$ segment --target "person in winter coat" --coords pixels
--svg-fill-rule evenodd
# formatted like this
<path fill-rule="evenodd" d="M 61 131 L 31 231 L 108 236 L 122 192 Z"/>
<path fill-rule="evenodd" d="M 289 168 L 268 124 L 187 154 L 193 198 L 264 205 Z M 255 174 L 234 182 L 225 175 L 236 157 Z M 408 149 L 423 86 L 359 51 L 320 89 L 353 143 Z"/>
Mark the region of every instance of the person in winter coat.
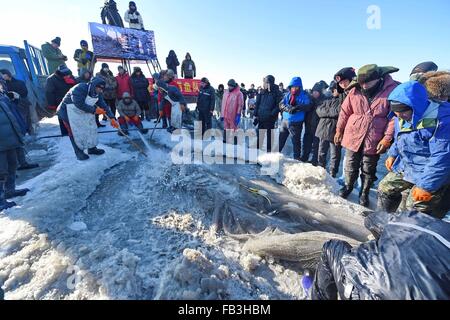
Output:
<path fill-rule="evenodd" d="M 429 99 L 434 102 L 440 103 L 446 101 L 450 104 L 450 72 L 442 71 L 440 72 L 427 72 L 421 77 L 419 81 L 426 87 Z M 442 202 L 442 212 L 450 212 L 450 201 Z M 450 184 L 446 187 L 447 191 L 444 194 L 443 199 L 450 199 Z"/>
<path fill-rule="evenodd" d="M 31 103 L 28 98 L 28 90 L 26 85 L 24 81 L 14 78 L 11 72 L 6 69 L 0 70 L 0 74 L 5 82 L 7 87 L 7 94 L 17 107 L 22 117 L 26 122 L 27 132 L 31 131 L 30 129 L 31 125 L 30 110 Z"/>
<path fill-rule="evenodd" d="M 215 95 L 215 102 L 216 100 L 215 111 L 216 119 L 220 119 L 221 117 L 221 111 L 223 99 L 225 88 L 223 84 L 220 84 L 217 89 Z"/>
<path fill-rule="evenodd" d="M 424 74 L 420 77 L 419 82 L 423 84 L 426 87 L 429 99 L 436 102 L 442 102 L 449 101 L 450 95 L 450 72 L 446 71 L 441 71 L 437 72 L 428 72 Z"/>
<path fill-rule="evenodd" d="M 321 258 L 316 271 L 311 295 L 313 300 L 383 300 L 450 300 L 450 274 L 448 270 L 450 263 L 450 230 L 448 223 L 418 212 L 407 212 L 396 215 L 381 212 L 371 214 L 366 219 L 365 224 L 376 239 L 354 248 L 347 242 L 335 240 L 331 240 L 324 245 Z"/>
<path fill-rule="evenodd" d="M 110 70 L 108 64 L 102 63 L 102 68 L 100 72 L 95 75 L 104 80 L 106 84 L 105 88 L 102 94 L 103 98 L 110 108 L 114 117 L 116 113 L 117 94 L 117 90 L 118 84 L 116 79 L 113 74 Z"/>
<path fill-rule="evenodd" d="M 318 163 L 319 141 L 315 134 L 319 123 L 319 118 L 317 114 L 316 109 L 322 105 L 327 98 L 325 96 L 323 92 L 329 87 L 324 80 L 315 84 L 312 90 L 312 95 L 311 99 L 312 103 L 312 109 L 307 113 L 305 121 L 305 133 L 303 143 L 303 153 L 301 161 L 305 162 L 309 162 L 310 156 L 312 157 L 310 162 L 316 167 Z"/>
<path fill-rule="evenodd" d="M 76 80 L 77 84 L 82 83 L 88 83 L 92 80 L 93 74 L 88 70 L 81 70 L 82 75 L 78 78 Z M 107 127 L 101 123 L 99 119 L 99 115 L 95 115 L 96 123 L 98 128 L 102 128 Z"/>
<path fill-rule="evenodd" d="M 427 61 L 429 62 L 425 62 L 421 63 L 415 67 L 412 71 L 410 75 L 410 80 L 413 81 L 418 81 L 425 73 L 430 72 L 436 71 L 438 70 L 438 66 L 433 62 L 431 61 Z"/>
<path fill-rule="evenodd" d="M 199 114 L 199 119 L 202 123 L 202 135 L 204 135 L 206 131 L 212 129 L 212 117 L 214 112 L 216 100 L 215 102 L 215 89 L 211 85 L 207 78 L 202 78 L 200 86 L 200 91 L 198 95 L 197 101 L 197 105 L 196 109 L 198 110 Z"/>
<path fill-rule="evenodd" d="M 90 83 L 81 83 L 72 88 L 65 96 L 58 108 L 58 116 L 65 126 L 67 130 L 76 156 L 78 160 L 83 161 L 89 159 L 89 156 L 84 153 L 84 149 L 88 149 L 88 155 L 103 155 L 105 151 L 97 148 L 96 145 L 98 143 L 97 134 L 97 127 L 93 128 L 91 120 L 95 123 L 95 114 L 102 115 L 107 115 L 111 120 L 112 127 L 117 128 L 119 127 L 114 115 L 111 111 L 108 105 L 103 98 L 102 94 L 106 87 L 105 81 L 99 77 L 94 77 Z"/>
<path fill-rule="evenodd" d="M 187 53 L 185 59 L 182 64 L 181 69 L 181 76 L 185 78 L 186 79 L 194 79 L 196 76 L 196 66 L 189 53 Z"/>
<path fill-rule="evenodd" d="M 130 77 L 128 73 L 124 68 L 123 66 L 119 66 L 118 69 L 118 73 L 116 77 L 117 85 L 117 97 L 123 97 L 124 93 L 130 93 L 132 92 L 131 81 Z"/>
<path fill-rule="evenodd" d="M 77 84 L 82 83 L 89 83 L 91 80 L 93 75 L 92 72 L 86 69 L 82 70 L 81 69 L 81 74 L 77 79 L 76 77 L 76 82 Z"/>
<path fill-rule="evenodd" d="M 334 144 L 334 137 L 336 133 L 336 128 L 342 104 L 345 98 L 344 94 L 339 94 L 338 89 L 338 85 L 334 80 L 330 86 L 332 93 L 332 98 L 327 100 L 315 110 L 320 120 L 316 132 L 316 137 L 320 140 L 318 156 L 318 164 L 326 169 L 328 152 L 330 151 L 330 173 L 333 178 L 336 178 L 339 170 L 341 159 L 342 147 Z"/>
<path fill-rule="evenodd" d="M 184 97 L 177 85 L 170 85 L 170 78 L 168 78 L 166 72 L 166 75 L 158 79 L 156 84 L 156 88 L 161 95 L 161 100 L 159 104 L 159 111 L 161 119 L 167 111 L 163 111 L 168 107 L 166 102 L 170 102 L 171 112 L 170 111 L 171 116 L 169 119 L 169 126 L 166 130 L 170 133 L 173 133 L 177 129 L 181 129 L 182 123 L 182 113 L 186 111 L 187 105 Z M 174 119 L 175 117 L 175 112 L 174 108 L 176 108 L 179 107 L 180 109 L 178 113 L 179 117 L 178 119 Z"/>
<path fill-rule="evenodd" d="M 222 102 L 222 109 L 221 114 L 224 124 L 224 130 L 237 130 L 240 123 L 241 117 L 242 112 L 244 104 L 243 94 L 240 90 L 239 86 L 234 79 L 228 80 L 228 90 L 225 90 Z"/>
<path fill-rule="evenodd" d="M 72 87 L 76 85 L 76 81 L 72 74 L 71 70 L 65 65 L 61 65 L 47 80 L 45 89 L 45 93 L 48 104 L 48 109 L 53 112 L 55 112 L 60 104 L 67 93 Z M 68 136 L 68 132 L 62 121 L 60 121 L 60 130 L 62 136 Z"/>
<path fill-rule="evenodd" d="M 167 69 L 171 70 L 176 74 L 174 75 L 178 75 L 178 73 L 177 69 L 180 64 L 176 54 L 174 50 L 170 50 L 168 57 L 166 59 Z"/>
<path fill-rule="evenodd" d="M 132 95 L 139 105 L 142 111 L 141 120 L 145 120 L 149 121 L 151 120 L 150 115 L 150 98 L 151 100 L 149 89 L 149 82 L 139 67 L 135 67 L 132 75 L 130 79 L 132 90 Z"/>
<path fill-rule="evenodd" d="M 343 146 L 346 150 L 345 174 L 346 178 L 345 185 L 340 192 L 340 197 L 347 198 L 352 192 L 361 170 L 362 187 L 360 195 L 360 205 L 369 207 L 369 193 L 376 179 L 377 165 L 381 155 L 388 150 L 393 140 L 394 128 L 394 120 L 389 118 L 390 108 L 388 96 L 398 85 L 389 74 L 400 70 L 392 67 L 379 67 L 375 65 L 367 65 L 358 70 L 357 83 L 354 84 L 342 106 L 335 137 L 335 144 Z"/>
<path fill-rule="evenodd" d="M 294 152 L 293 159 L 301 161 L 302 137 L 303 124 L 305 120 L 307 112 L 311 111 L 312 107 L 312 103 L 308 94 L 304 91 L 301 77 L 294 77 L 288 87 L 288 92 L 284 97 L 280 105 L 283 117 L 280 129 L 279 141 L 280 151 L 281 153 L 284 148 L 290 134 L 292 140 Z"/>
<path fill-rule="evenodd" d="M 160 105 L 163 112 L 159 111 L 160 117 L 163 123 L 163 128 L 168 128 L 171 120 L 172 104 L 166 99 L 164 99 L 165 93 L 161 90 L 157 90 L 158 94 L 158 98 L 157 102 L 158 104 L 158 109 Z M 158 79 L 163 81 L 169 86 L 177 86 L 175 79 L 175 74 L 173 70 L 169 69 L 167 70 L 163 70 L 160 74 Z"/>
<path fill-rule="evenodd" d="M 16 119 L 14 115 L 11 111 L 14 107 L 7 96 L 5 95 L 4 82 L 0 80 L 0 212 L 16 206 L 16 203 L 7 201 L 9 199 L 25 196 L 29 191 L 28 189 L 18 190 L 16 188 L 17 151 L 18 148 L 22 148 L 24 144 L 24 140 L 23 131 Z"/>
<path fill-rule="evenodd" d="M 89 46 L 87 41 L 83 40 L 80 43 L 81 49 L 77 49 L 74 54 L 74 59 L 77 63 L 78 71 L 78 76 L 81 76 L 83 71 L 88 70 L 88 71 L 92 71 L 94 63 L 94 53 L 91 51 L 89 51 Z"/>
<path fill-rule="evenodd" d="M 119 28 L 124 28 L 124 24 L 122 18 L 119 13 L 118 11 L 116 2 L 113 0 L 105 0 L 104 7 L 102 8 L 101 15 L 102 23 L 104 24 L 108 24 L 112 26 L 121 27 Z"/>
<path fill-rule="evenodd" d="M 245 84 L 243 83 L 241 83 L 241 89 L 240 89 L 243 95 L 244 101 L 244 105 L 242 113 L 242 116 L 245 117 L 247 108 L 247 105 L 248 93 L 245 87 Z"/>
<path fill-rule="evenodd" d="M 142 112 L 139 105 L 136 101 L 132 99 L 131 94 L 127 92 L 125 92 L 122 97 L 122 99 L 119 103 L 117 109 L 120 116 L 118 120 L 121 128 L 125 134 L 128 134 L 129 125 L 132 125 L 139 129 L 142 134 L 148 133 L 148 130 L 144 129 L 140 117 Z M 123 135 L 120 133 L 119 131 L 119 135 Z"/>
<path fill-rule="evenodd" d="M 439 210 L 441 203 L 449 200 L 443 197 L 445 189 L 450 183 L 450 104 L 446 102 L 440 102 L 428 101 L 426 89 L 419 82 L 413 81 L 398 86 L 389 96 L 392 111 L 395 115 L 395 141 L 389 152 L 389 157 L 386 162 L 386 167 L 390 172 L 382 181 L 379 186 L 379 208 L 388 212 L 396 212 L 402 199 L 402 192 L 410 189 L 410 195 L 406 204 L 409 209 L 432 215 L 437 218 L 444 218 L 447 213 Z"/>
<path fill-rule="evenodd" d="M 31 122 L 29 109 L 32 103 L 28 99 L 28 91 L 25 82 L 18 80 L 14 78 L 9 70 L 2 69 L 0 72 L 6 85 L 7 93 L 14 107 L 20 118 L 23 125 L 24 134 L 30 133 Z M 25 170 L 32 170 L 40 166 L 36 164 L 29 163 L 26 157 L 26 152 L 24 148 L 17 148 L 17 154 L 19 165 L 18 171 Z"/>
<path fill-rule="evenodd" d="M 272 152 L 272 132 L 275 128 L 275 122 L 277 121 L 280 110 L 279 105 L 283 97 L 282 96 L 278 86 L 275 85 L 275 76 L 269 75 L 263 79 L 263 84 L 264 90 L 257 96 L 254 114 L 254 124 L 258 125 L 258 148 L 260 151 L 264 140 L 266 131 L 267 133 L 267 152 Z"/>
<path fill-rule="evenodd" d="M 132 1 L 130 2 L 129 3 L 129 8 L 126 12 L 124 16 L 124 18 L 125 22 L 129 23 L 129 28 L 132 29 L 145 30 L 142 16 L 137 10 L 136 2 Z"/>
<path fill-rule="evenodd" d="M 61 42 L 61 38 L 57 37 L 50 42 L 52 43 L 46 43 L 41 46 L 43 56 L 46 58 L 48 66 L 49 73 L 52 74 L 57 70 L 59 66 L 64 65 L 68 59 L 61 51 L 60 48 Z"/>

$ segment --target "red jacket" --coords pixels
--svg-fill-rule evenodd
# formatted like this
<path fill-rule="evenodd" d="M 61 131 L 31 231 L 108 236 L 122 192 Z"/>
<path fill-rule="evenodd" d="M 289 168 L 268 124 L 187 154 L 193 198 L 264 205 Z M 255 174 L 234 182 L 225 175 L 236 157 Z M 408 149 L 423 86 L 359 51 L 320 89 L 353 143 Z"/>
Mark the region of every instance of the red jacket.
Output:
<path fill-rule="evenodd" d="M 130 93 L 132 96 L 132 90 L 130 82 L 130 77 L 128 73 L 124 73 L 123 75 L 118 74 L 116 77 L 116 79 L 118 84 L 117 89 L 117 96 L 119 100 L 122 99 L 123 94 L 126 92 Z"/>

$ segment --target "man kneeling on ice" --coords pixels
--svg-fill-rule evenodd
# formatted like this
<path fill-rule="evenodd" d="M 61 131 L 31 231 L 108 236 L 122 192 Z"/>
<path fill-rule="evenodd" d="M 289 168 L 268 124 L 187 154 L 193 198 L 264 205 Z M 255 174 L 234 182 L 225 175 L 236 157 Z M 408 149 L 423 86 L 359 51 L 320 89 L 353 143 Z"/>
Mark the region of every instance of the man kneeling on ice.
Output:
<path fill-rule="evenodd" d="M 135 127 L 143 134 L 149 133 L 147 129 L 144 129 L 140 118 L 142 111 L 139 106 L 139 105 L 136 101 L 132 99 L 130 93 L 126 92 L 122 95 L 122 99 L 119 103 L 117 108 L 120 116 L 119 121 L 120 126 L 124 134 L 128 134 L 128 130 L 130 125 Z M 122 134 L 120 131 L 119 133 L 120 137 Z"/>
<path fill-rule="evenodd" d="M 98 136 L 97 127 L 95 119 L 95 115 L 106 115 L 110 118 L 112 127 L 120 128 L 110 109 L 103 98 L 102 94 L 106 85 L 105 81 L 95 76 L 89 83 L 81 83 L 72 88 L 66 95 L 58 108 L 58 116 L 68 130 L 70 139 L 74 150 L 78 160 L 82 161 L 90 158 L 84 152 L 85 148 L 90 155 L 103 155 L 105 151 L 97 148 L 98 140 Z"/>
<path fill-rule="evenodd" d="M 325 244 L 312 287 L 312 300 L 337 300 L 339 296 L 343 300 L 450 300 L 450 227 L 449 223 L 419 212 L 405 212 L 397 215 L 386 213 L 372 213 L 366 218 L 365 225 L 372 233 L 376 239 L 353 249 L 347 242 L 332 240 Z"/>
<path fill-rule="evenodd" d="M 389 97 L 392 111 L 395 115 L 396 132 L 395 141 L 389 152 L 389 157 L 386 162 L 386 167 L 390 171 L 380 184 L 378 190 L 378 200 L 379 209 L 388 212 L 396 212 L 402 200 L 402 192 L 408 191 L 409 195 L 406 205 L 408 210 L 416 210 L 441 219 L 445 217 L 447 212 L 444 204 L 450 200 L 444 196 L 450 181 L 450 104 L 445 101 L 429 101 L 426 89 L 419 82 L 411 81 L 401 85 L 394 90 Z"/>

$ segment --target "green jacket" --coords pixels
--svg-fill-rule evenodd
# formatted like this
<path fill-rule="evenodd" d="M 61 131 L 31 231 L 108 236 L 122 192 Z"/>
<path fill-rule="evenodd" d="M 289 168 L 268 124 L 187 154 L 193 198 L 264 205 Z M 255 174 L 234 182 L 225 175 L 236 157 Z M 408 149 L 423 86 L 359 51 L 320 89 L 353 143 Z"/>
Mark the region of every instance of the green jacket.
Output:
<path fill-rule="evenodd" d="M 59 66 L 66 63 L 67 59 L 67 57 L 63 55 L 60 49 L 59 48 L 55 49 L 51 44 L 47 42 L 46 44 L 42 45 L 42 47 L 41 47 L 43 55 L 46 59 L 48 63 L 49 73 L 51 74 L 55 72 Z"/>

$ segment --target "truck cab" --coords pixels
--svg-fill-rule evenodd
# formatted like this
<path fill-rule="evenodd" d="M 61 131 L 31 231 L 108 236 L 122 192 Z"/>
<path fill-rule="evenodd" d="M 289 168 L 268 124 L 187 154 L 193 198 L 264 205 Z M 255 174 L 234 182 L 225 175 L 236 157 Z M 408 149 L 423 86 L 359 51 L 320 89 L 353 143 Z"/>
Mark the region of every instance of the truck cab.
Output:
<path fill-rule="evenodd" d="M 28 97 L 31 103 L 30 114 L 34 129 L 41 118 L 54 116 L 46 109 L 47 105 L 45 95 L 45 87 L 46 81 L 49 75 L 46 61 L 42 54 L 41 50 L 28 44 L 27 41 L 24 41 L 24 48 L 15 47 L 15 46 L 0 45 L 0 69 L 8 69 L 16 79 L 24 81 L 29 92 Z"/>

